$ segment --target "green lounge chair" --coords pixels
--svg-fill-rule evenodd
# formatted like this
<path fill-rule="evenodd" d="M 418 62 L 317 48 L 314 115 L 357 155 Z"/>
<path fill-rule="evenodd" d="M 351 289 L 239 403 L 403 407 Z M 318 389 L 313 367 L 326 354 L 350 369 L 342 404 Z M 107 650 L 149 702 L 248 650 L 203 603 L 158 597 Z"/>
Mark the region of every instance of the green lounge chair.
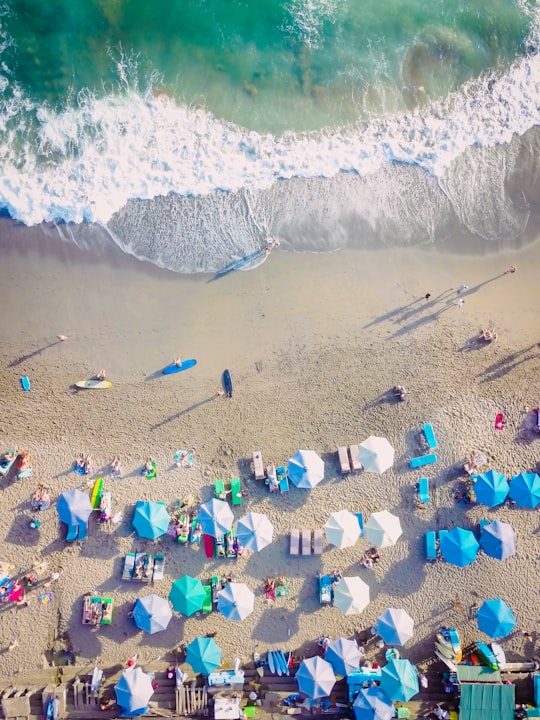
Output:
<path fill-rule="evenodd" d="M 240 505 L 242 504 L 242 491 L 240 478 L 234 478 L 230 480 L 231 490 L 231 501 L 233 506 Z"/>
<path fill-rule="evenodd" d="M 106 625 L 111 624 L 112 620 L 112 616 L 113 602 L 112 598 L 101 598 L 102 610 L 101 620 L 101 624 Z"/>
<path fill-rule="evenodd" d="M 216 498 L 226 501 L 227 499 L 227 494 L 224 481 L 220 479 L 214 482 L 214 493 Z"/>
<path fill-rule="evenodd" d="M 212 585 L 203 585 L 204 590 L 205 592 L 205 596 L 203 601 L 202 610 L 203 614 L 207 614 L 212 612 L 213 608 L 212 593 Z"/>

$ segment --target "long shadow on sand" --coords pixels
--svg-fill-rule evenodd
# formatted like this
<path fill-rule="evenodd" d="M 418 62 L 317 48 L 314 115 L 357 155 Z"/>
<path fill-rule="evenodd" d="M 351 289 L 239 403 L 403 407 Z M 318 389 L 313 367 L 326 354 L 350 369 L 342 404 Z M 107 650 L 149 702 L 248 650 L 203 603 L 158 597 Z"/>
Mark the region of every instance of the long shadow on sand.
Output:
<path fill-rule="evenodd" d="M 521 364 L 535 359 L 535 354 L 530 354 L 525 356 L 525 353 L 530 353 L 537 346 L 534 344 L 526 348 L 515 352 L 497 361 L 484 369 L 478 376 L 482 383 L 494 381 L 509 373 Z"/>
<path fill-rule="evenodd" d="M 156 430 L 173 421 L 183 416 L 216 399 L 216 395 L 214 394 L 207 398 L 191 405 L 172 415 L 151 427 L 152 430 Z"/>
<path fill-rule="evenodd" d="M 276 605 L 274 605 L 263 612 L 259 621 L 253 629 L 252 637 L 255 637 L 261 643 L 289 642 L 290 636 L 295 636 L 299 629 L 298 613 Z M 307 612 L 305 607 L 303 612 Z"/>
<path fill-rule="evenodd" d="M 8 367 L 15 367 L 39 355 L 48 349 L 57 345 L 64 341 L 57 340 L 52 342 L 22 356 L 18 358 L 11 361 Z"/>

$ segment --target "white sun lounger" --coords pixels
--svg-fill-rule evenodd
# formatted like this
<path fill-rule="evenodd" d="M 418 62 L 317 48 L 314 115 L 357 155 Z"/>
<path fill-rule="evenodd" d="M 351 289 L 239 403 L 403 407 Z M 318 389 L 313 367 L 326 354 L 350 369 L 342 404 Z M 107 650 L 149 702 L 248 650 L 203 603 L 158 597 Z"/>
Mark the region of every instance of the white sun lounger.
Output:
<path fill-rule="evenodd" d="M 337 448 L 341 474 L 348 474 L 351 470 L 347 451 L 347 447 L 343 446 Z"/>
<path fill-rule="evenodd" d="M 253 454 L 253 463 L 255 479 L 258 480 L 265 480 L 265 473 L 263 464 L 262 455 L 260 451 L 254 451 Z"/>
<path fill-rule="evenodd" d="M 297 556 L 299 555 L 300 533 L 299 529 L 292 529 L 290 535 L 290 554 Z"/>
<path fill-rule="evenodd" d="M 311 555 L 312 550 L 311 529 L 302 529 L 301 534 L 301 553 L 303 556 L 307 556 Z"/>
<path fill-rule="evenodd" d="M 351 467 L 352 471 L 356 472 L 362 470 L 362 465 L 359 458 L 359 447 L 356 443 L 356 445 L 350 445 L 348 449 L 351 463 Z"/>

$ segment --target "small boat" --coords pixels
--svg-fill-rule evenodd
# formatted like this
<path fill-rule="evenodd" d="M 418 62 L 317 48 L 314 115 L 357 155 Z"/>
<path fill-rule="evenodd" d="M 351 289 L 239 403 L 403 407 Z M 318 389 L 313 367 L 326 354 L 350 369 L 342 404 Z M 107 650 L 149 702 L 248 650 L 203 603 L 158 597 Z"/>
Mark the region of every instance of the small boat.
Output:
<path fill-rule="evenodd" d="M 484 664 L 490 668 L 495 670 L 499 668 L 498 662 L 496 657 L 492 650 L 484 643 L 478 640 L 476 643 L 477 650 L 480 657 Z"/>

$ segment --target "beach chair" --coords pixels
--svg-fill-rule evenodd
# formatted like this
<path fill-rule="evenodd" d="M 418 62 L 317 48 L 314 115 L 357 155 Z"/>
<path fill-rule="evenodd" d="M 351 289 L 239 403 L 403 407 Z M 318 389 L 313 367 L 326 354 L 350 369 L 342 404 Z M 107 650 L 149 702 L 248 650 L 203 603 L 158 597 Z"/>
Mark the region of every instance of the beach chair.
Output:
<path fill-rule="evenodd" d="M 242 504 L 242 498 L 243 500 L 241 482 L 240 478 L 236 477 L 231 479 L 230 483 L 231 489 L 231 502 L 233 506 L 237 506 Z"/>
<path fill-rule="evenodd" d="M 219 593 L 223 588 L 223 584 L 220 576 L 212 576 L 211 581 L 211 591 L 212 601 L 213 605 L 217 605 L 219 597 Z"/>
<path fill-rule="evenodd" d="M 125 555 L 124 564 L 122 574 L 122 580 L 131 580 L 133 576 L 135 565 L 135 553 L 131 552 Z"/>
<path fill-rule="evenodd" d="M 426 465 L 436 463 L 437 461 L 437 456 L 434 454 L 430 454 L 426 455 L 420 456 L 413 458 L 411 458 L 410 463 L 410 467 L 414 469 L 414 468 L 418 468 Z"/>
<path fill-rule="evenodd" d="M 82 622 L 82 624 L 91 624 L 91 603 L 90 596 L 85 596 L 83 599 Z"/>
<path fill-rule="evenodd" d="M 421 503 L 426 503 L 430 502 L 429 487 L 429 480 L 425 477 L 421 477 L 417 485 L 417 490 L 419 499 Z"/>
<path fill-rule="evenodd" d="M 364 537 L 364 527 L 363 514 L 361 513 L 355 513 L 355 515 L 358 521 L 360 529 L 360 537 Z"/>
<path fill-rule="evenodd" d="M 341 474 L 348 474 L 351 470 L 346 446 L 342 446 L 337 448 L 339 462 Z"/>
<path fill-rule="evenodd" d="M 331 577 L 327 575 L 319 575 L 319 600 L 321 605 L 327 605 L 332 603 L 332 586 Z"/>
<path fill-rule="evenodd" d="M 299 556 L 300 537 L 300 533 L 299 529 L 292 529 L 290 533 L 290 554 L 295 556 Z"/>
<path fill-rule="evenodd" d="M 227 493 L 224 481 L 221 479 L 214 482 L 214 493 L 216 498 L 226 501 L 227 499 Z"/>
<path fill-rule="evenodd" d="M 429 531 L 425 533 L 425 538 L 426 558 L 431 561 L 436 561 L 438 556 L 437 549 L 436 531 Z"/>
<path fill-rule="evenodd" d="M 112 496 L 110 491 L 103 491 L 101 497 L 101 499 L 99 507 L 100 511 L 100 522 L 109 522 L 112 518 Z"/>
<path fill-rule="evenodd" d="M 202 606 L 202 613 L 205 614 L 211 613 L 213 610 L 213 604 L 212 585 L 206 584 L 203 586 L 205 595 Z"/>
<path fill-rule="evenodd" d="M 287 475 L 286 468 L 283 466 L 279 466 L 276 471 L 277 479 L 279 486 L 279 490 L 281 494 L 289 491 L 289 481 Z"/>
<path fill-rule="evenodd" d="M 112 621 L 113 602 L 112 598 L 101 598 L 101 602 L 102 610 L 100 623 L 104 625 L 110 625 Z"/>
<path fill-rule="evenodd" d="M 188 514 L 182 514 L 179 518 L 177 529 L 177 542 L 184 544 L 188 542 L 190 530 L 190 523 Z"/>
<path fill-rule="evenodd" d="M 265 473 L 263 464 L 262 455 L 260 451 L 254 451 L 253 454 L 253 466 L 254 470 L 255 480 L 264 480 L 266 476 Z"/>
<path fill-rule="evenodd" d="M 79 531 L 79 525 L 68 525 L 68 529 L 66 537 L 66 541 L 69 542 L 74 542 L 77 538 Z"/>
<path fill-rule="evenodd" d="M 218 535 L 215 539 L 215 557 L 226 557 L 225 546 L 225 539 L 223 535 Z"/>
<path fill-rule="evenodd" d="M 190 543 L 200 543 L 202 534 L 202 529 L 199 523 L 197 515 L 193 515 L 191 521 L 189 540 Z"/>
<path fill-rule="evenodd" d="M 235 539 L 236 537 L 234 528 L 231 528 L 230 532 L 226 533 L 224 537 L 225 547 L 225 554 L 227 558 L 232 559 L 236 559 L 237 556 L 235 544 Z"/>
<path fill-rule="evenodd" d="M 322 529 L 318 528 L 313 531 L 313 555 L 322 555 L 323 547 L 323 536 Z"/>
<path fill-rule="evenodd" d="M 426 441 L 430 449 L 436 449 L 439 445 L 434 433 L 432 425 L 429 423 L 425 423 L 423 426 L 423 430 Z"/>
<path fill-rule="evenodd" d="M 359 447 L 356 443 L 356 445 L 350 445 L 348 448 L 350 458 L 351 470 L 355 472 L 362 470 L 362 465 L 359 458 Z"/>
<path fill-rule="evenodd" d="M 88 523 L 80 523 L 78 527 L 78 533 L 77 540 L 80 542 L 84 542 L 87 540 L 88 532 Z"/>
<path fill-rule="evenodd" d="M 307 556 L 311 555 L 312 547 L 311 534 L 311 530 L 307 529 L 301 529 L 301 553 L 303 556 Z"/>
<path fill-rule="evenodd" d="M 265 482 L 268 486 L 269 492 L 275 492 L 279 490 L 279 483 L 277 479 L 277 471 L 275 466 L 276 465 L 272 464 L 266 467 L 266 478 Z"/>
<path fill-rule="evenodd" d="M 156 554 L 154 558 L 153 571 L 152 578 L 152 582 L 156 582 L 160 581 L 164 579 L 165 554 Z"/>

